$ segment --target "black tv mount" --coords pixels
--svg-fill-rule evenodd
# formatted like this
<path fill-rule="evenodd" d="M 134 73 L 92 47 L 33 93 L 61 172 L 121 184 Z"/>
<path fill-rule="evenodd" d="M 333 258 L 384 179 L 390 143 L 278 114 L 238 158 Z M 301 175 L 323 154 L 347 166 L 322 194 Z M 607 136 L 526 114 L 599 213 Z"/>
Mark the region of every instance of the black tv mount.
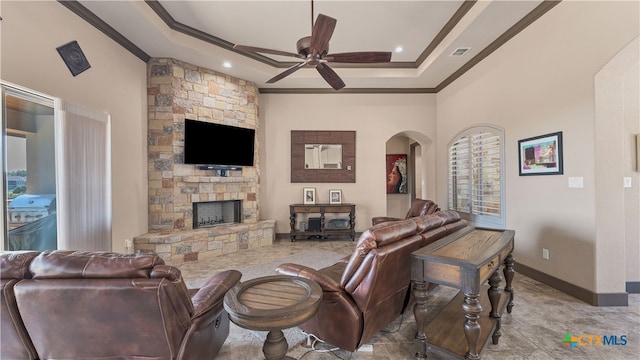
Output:
<path fill-rule="evenodd" d="M 201 170 L 209 170 L 218 171 L 220 172 L 220 176 L 225 177 L 227 176 L 227 171 L 241 171 L 243 167 L 233 166 L 209 165 L 204 165 L 197 167 Z"/>

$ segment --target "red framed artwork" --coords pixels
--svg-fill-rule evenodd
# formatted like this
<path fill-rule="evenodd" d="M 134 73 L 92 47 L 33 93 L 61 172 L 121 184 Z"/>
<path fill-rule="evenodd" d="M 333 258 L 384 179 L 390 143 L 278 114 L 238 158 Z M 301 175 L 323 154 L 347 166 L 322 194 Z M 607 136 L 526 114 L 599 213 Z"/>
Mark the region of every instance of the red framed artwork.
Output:
<path fill-rule="evenodd" d="M 397 193 L 404 194 L 408 193 L 408 188 L 407 183 L 408 179 L 407 164 L 407 154 L 387 154 L 386 157 L 387 190 L 387 194 Z"/>

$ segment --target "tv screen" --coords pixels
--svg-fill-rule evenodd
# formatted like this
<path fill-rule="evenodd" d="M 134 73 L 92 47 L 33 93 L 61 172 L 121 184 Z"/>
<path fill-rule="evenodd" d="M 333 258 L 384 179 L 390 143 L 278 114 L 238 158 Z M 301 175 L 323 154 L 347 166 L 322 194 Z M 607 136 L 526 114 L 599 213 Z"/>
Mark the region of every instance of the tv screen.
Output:
<path fill-rule="evenodd" d="M 184 164 L 239 166 L 253 166 L 254 162 L 255 130 L 188 119 L 185 119 L 184 156 Z"/>

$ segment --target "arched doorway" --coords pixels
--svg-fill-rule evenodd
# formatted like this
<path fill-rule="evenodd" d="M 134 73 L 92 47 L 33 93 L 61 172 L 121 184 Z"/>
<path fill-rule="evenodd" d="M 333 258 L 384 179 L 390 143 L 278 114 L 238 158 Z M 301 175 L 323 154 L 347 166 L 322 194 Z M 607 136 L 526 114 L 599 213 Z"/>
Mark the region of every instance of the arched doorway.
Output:
<path fill-rule="evenodd" d="M 392 155 L 406 155 L 406 175 L 406 192 L 387 192 L 386 202 L 387 206 L 387 216 L 403 218 L 410 207 L 413 199 L 417 198 L 432 199 L 436 199 L 435 150 L 432 139 L 422 133 L 414 131 L 404 131 L 396 134 L 388 138 L 385 144 L 385 151 L 390 159 L 397 159 Z M 389 181 L 389 171 L 385 169 L 387 172 L 386 177 Z"/>

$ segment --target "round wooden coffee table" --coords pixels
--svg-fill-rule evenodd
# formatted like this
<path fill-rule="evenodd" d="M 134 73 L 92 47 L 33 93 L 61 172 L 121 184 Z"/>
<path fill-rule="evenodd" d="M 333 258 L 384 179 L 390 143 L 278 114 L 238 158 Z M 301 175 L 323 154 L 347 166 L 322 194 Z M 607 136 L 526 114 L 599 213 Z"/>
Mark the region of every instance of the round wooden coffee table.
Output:
<path fill-rule="evenodd" d="M 288 348 L 287 342 L 282 330 L 299 325 L 314 316 L 318 309 L 322 296 L 322 289 L 318 284 L 308 279 L 283 275 L 275 275 L 253 279 L 240 283 L 228 291 L 224 299 L 224 308 L 229 314 L 230 320 L 239 326 L 252 330 L 269 331 L 263 346 L 263 352 L 267 360 L 292 359 L 285 356 Z"/>

